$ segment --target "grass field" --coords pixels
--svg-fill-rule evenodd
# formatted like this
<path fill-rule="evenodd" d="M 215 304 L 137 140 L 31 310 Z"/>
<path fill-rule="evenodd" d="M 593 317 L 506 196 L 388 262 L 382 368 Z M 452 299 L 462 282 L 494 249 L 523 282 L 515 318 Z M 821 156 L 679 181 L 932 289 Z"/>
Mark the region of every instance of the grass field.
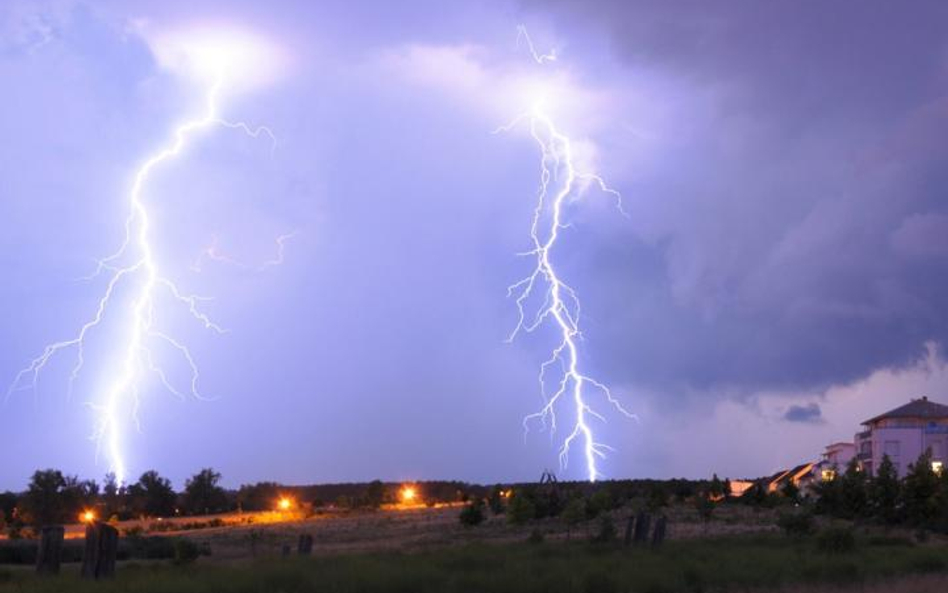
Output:
<path fill-rule="evenodd" d="M 408 593 L 443 592 L 596 592 L 639 592 L 644 593 L 713 591 L 778 590 L 786 586 L 795 591 L 817 587 L 880 583 L 892 578 L 926 587 L 926 581 L 904 581 L 909 575 L 928 575 L 928 583 L 941 591 L 948 582 L 948 548 L 942 543 L 914 544 L 905 538 L 859 538 L 855 550 L 834 555 L 819 550 L 812 539 L 796 540 L 774 534 L 671 541 L 658 551 L 579 541 L 538 543 L 475 543 L 409 552 L 373 552 L 317 555 L 310 558 L 266 558 L 226 562 L 201 561 L 181 567 L 170 563 L 122 563 L 116 581 L 92 584 L 78 579 L 76 565 L 67 566 L 59 577 L 39 578 L 26 569 L 0 569 L 0 592 L 137 592 L 146 593 L 226 592 L 236 593 L 355 592 Z M 889 584 L 886 591 L 914 591 Z"/>

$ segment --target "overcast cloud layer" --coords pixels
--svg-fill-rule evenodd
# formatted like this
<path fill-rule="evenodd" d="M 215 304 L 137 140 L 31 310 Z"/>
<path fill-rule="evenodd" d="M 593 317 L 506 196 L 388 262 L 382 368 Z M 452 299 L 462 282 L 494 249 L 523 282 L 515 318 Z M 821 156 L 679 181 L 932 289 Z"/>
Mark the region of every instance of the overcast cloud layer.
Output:
<path fill-rule="evenodd" d="M 556 464 L 554 443 L 544 434 L 521 435 L 520 420 L 540 403 L 535 374 L 552 345 L 543 332 L 505 345 L 517 314 L 505 288 L 530 271 L 525 259 L 539 157 L 525 130 L 490 133 L 523 110 L 535 82 L 556 89 L 550 107 L 576 144 L 580 160 L 624 193 L 624 218 L 607 195 L 592 191 L 571 206 L 559 261 L 583 300 L 585 365 L 639 415 L 638 423 L 610 416 L 601 437 L 617 449 L 602 466 L 608 476 L 757 475 L 816 456 L 826 443 L 851 438 L 860 421 L 922 394 L 948 403 L 943 347 L 948 337 L 948 5 L 935 1 L 896 6 L 887 2 L 616 2 L 389 3 L 211 2 L 199 8 L 177 2 L 5 2 L 0 10 L 0 297 L 0 378 L 13 376 L 46 342 L 66 338 L 92 312 L 102 284 L 75 282 L 120 241 L 130 175 L 180 118 L 200 108 L 203 90 L 156 59 L 156 34 L 193 25 L 238 26 L 266 38 L 288 57 L 279 75 L 226 100 L 226 115 L 273 128 L 278 146 L 221 129 L 205 135 L 186 156 L 158 173 L 151 188 L 163 264 L 192 291 L 216 296 L 209 309 L 231 333 L 211 335 L 183 318 L 167 320 L 190 342 L 202 368 L 202 388 L 214 401 L 180 400 L 154 386 L 143 399 L 141 432 L 128 437 L 133 474 L 154 467 L 178 481 L 202 466 L 218 467 L 230 484 L 267 479 L 298 483 L 387 478 L 530 479 Z M 65 388 L 72 362 L 68 353 L 42 376 L 36 393 L 17 392 L 1 408 L 0 488 L 20 487 L 36 467 L 54 466 L 89 477 L 107 470 L 88 438 L 93 417 L 88 407 L 108 370 L 91 364 L 68 399 Z M 526 24 L 539 48 L 556 48 L 558 61 L 538 67 L 516 42 L 518 24 Z M 213 239 L 220 250 L 246 265 L 196 260 Z M 276 253 L 275 237 L 293 231 L 282 265 L 259 267 Z M 585 477 L 577 462 L 564 475 Z"/>

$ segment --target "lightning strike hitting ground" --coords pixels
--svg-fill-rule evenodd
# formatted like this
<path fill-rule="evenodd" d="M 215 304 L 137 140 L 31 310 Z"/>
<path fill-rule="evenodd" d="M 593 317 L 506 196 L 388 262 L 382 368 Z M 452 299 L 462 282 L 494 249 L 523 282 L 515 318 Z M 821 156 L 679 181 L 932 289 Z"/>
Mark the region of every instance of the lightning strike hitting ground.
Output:
<path fill-rule="evenodd" d="M 201 311 L 199 306 L 206 298 L 183 293 L 175 283 L 161 274 L 152 243 L 149 210 L 143 194 L 149 177 L 158 166 L 178 156 L 197 132 L 215 126 L 236 129 L 254 138 L 265 136 L 275 145 L 275 137 L 265 126 L 253 128 L 242 122 L 230 122 L 219 117 L 217 103 L 223 80 L 220 76 L 207 90 L 204 115 L 181 123 L 174 131 L 172 141 L 147 158 L 137 170 L 129 195 L 129 213 L 125 223 L 125 238 L 119 250 L 99 261 L 95 271 L 87 280 L 106 274 L 109 280 L 92 318 L 84 323 L 73 338 L 50 344 L 16 376 L 7 394 L 24 389 L 36 389 L 38 377 L 54 355 L 66 349 L 76 348 L 76 362 L 70 373 L 69 392 L 83 368 L 86 343 L 93 332 L 111 310 L 124 305 L 124 300 L 117 302 L 116 292 L 129 284 L 132 294 L 127 311 L 129 318 L 126 335 L 122 339 L 120 352 L 106 370 L 110 378 L 99 400 L 89 404 L 98 416 L 93 434 L 97 455 L 105 447 L 111 468 L 119 484 L 126 482 L 127 470 L 121 441 L 126 419 L 130 417 L 137 428 L 140 391 L 145 374 L 151 371 L 168 391 L 180 397 L 186 395 L 170 382 L 164 370 L 155 362 L 150 346 L 162 342 L 179 353 L 191 372 L 186 394 L 203 399 L 198 387 L 199 369 L 188 347 L 180 340 L 162 331 L 155 323 L 156 298 L 161 291 L 183 305 L 191 317 L 210 330 L 220 333 L 225 331 Z M 279 241 L 280 253 L 272 265 L 282 262 L 282 241 Z"/>
<path fill-rule="evenodd" d="M 530 231 L 534 249 L 524 254 L 536 257 L 536 266 L 531 274 L 508 288 L 508 297 L 516 296 L 518 321 L 507 342 L 512 342 L 521 331 L 530 333 L 546 322 L 552 323 L 561 339 L 550 356 L 541 366 L 539 376 L 543 406 L 539 411 L 525 417 L 523 422 L 525 433 L 529 431 L 531 422 L 539 422 L 544 429 L 548 427 L 552 439 L 557 429 L 557 406 L 565 398 L 570 400 L 576 421 L 559 449 L 560 468 L 566 469 L 572 445 L 578 440 L 582 446 L 588 478 L 591 482 L 602 476 L 596 464 L 612 448 L 596 440 L 590 420 L 594 419 L 605 422 L 606 418 L 591 406 L 590 397 L 597 393 L 610 406 L 626 417 L 635 418 L 613 395 L 606 385 L 587 375 L 580 368 L 579 343 L 582 339 L 579 323 L 581 307 L 576 291 L 563 280 L 554 267 L 552 253 L 557 244 L 561 230 L 567 226 L 563 220 L 564 205 L 571 198 L 578 199 L 591 184 L 614 197 L 621 213 L 621 196 L 597 175 L 577 172 L 570 139 L 559 131 L 539 104 L 497 131 L 507 131 L 524 122 L 529 124 L 531 134 L 541 152 L 538 199 Z M 525 38 L 534 60 L 538 63 L 555 59 L 555 55 L 539 56 L 534 49 L 525 28 L 519 27 L 519 37 Z M 547 373 L 555 364 L 560 366 L 555 392 L 548 394 Z M 537 310 L 528 315 L 529 301 L 543 291 L 541 304 Z"/>

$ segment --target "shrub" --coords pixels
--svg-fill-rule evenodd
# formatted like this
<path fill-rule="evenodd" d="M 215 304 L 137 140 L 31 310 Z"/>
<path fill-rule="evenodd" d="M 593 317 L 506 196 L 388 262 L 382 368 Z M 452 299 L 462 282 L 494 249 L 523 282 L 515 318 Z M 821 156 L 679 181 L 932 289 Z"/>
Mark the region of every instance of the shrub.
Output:
<path fill-rule="evenodd" d="M 813 532 L 814 528 L 813 516 L 808 512 L 790 512 L 779 514 L 776 522 L 778 527 L 788 536 L 798 537 L 808 535 Z"/>
<path fill-rule="evenodd" d="M 477 526 L 484 521 L 484 505 L 482 500 L 478 498 L 466 505 L 462 510 L 459 516 L 459 519 L 462 525 L 469 527 Z"/>
<path fill-rule="evenodd" d="M 844 527 L 832 527 L 823 530 L 817 537 L 817 548 L 822 552 L 829 554 L 838 554 L 849 553 L 855 549 L 855 538 L 852 529 Z"/>
<path fill-rule="evenodd" d="M 195 543 L 188 539 L 181 538 L 174 541 L 174 563 L 180 565 L 188 564 L 193 562 L 201 555 L 201 548 Z"/>
<path fill-rule="evenodd" d="M 592 538 L 595 543 L 608 543 L 613 541 L 616 539 L 617 531 L 612 517 L 608 515 L 603 515 L 600 520 L 600 524 L 599 529 L 595 536 Z"/>
<path fill-rule="evenodd" d="M 543 543 L 544 539 L 545 539 L 543 534 L 538 528 L 534 528 L 529 535 L 526 541 L 530 544 L 538 544 Z"/>
<path fill-rule="evenodd" d="M 518 492 L 513 495 L 507 510 L 507 519 L 509 523 L 517 525 L 525 523 L 535 518 L 536 512 L 535 506 L 531 500 L 522 492 Z"/>

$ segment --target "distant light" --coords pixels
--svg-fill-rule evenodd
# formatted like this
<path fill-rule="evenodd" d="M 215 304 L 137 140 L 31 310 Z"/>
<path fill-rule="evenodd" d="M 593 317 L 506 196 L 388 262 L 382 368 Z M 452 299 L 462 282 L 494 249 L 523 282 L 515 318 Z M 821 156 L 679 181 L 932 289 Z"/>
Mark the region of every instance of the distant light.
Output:
<path fill-rule="evenodd" d="M 93 523 L 96 518 L 94 511 L 90 510 L 86 510 L 80 514 L 80 521 L 84 523 Z"/>
<path fill-rule="evenodd" d="M 414 502 L 417 498 L 418 494 L 416 488 L 412 486 L 404 486 L 400 492 L 400 498 L 402 502 L 406 504 Z"/>
<path fill-rule="evenodd" d="M 281 511 L 285 511 L 289 510 L 292 506 L 292 502 L 288 497 L 283 497 L 278 501 L 278 506 Z"/>
<path fill-rule="evenodd" d="M 934 461 L 930 464 L 932 469 L 935 474 L 941 476 L 943 469 L 943 462 L 939 461 Z"/>

